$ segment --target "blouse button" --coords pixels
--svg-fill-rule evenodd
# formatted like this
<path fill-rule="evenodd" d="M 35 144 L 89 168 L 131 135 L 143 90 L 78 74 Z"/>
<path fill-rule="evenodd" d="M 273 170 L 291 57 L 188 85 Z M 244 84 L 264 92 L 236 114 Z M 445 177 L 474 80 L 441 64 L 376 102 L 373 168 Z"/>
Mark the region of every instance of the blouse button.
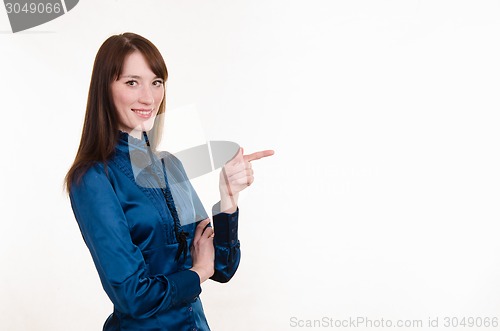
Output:
<path fill-rule="evenodd" d="M 194 309 L 190 306 L 188 309 L 190 312 Z"/>

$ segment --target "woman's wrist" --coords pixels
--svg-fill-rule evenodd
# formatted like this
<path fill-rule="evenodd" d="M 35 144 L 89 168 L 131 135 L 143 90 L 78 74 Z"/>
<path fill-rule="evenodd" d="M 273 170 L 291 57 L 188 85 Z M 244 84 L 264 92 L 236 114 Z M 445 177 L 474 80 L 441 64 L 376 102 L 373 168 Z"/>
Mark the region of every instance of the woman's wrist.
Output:
<path fill-rule="evenodd" d="M 203 268 L 196 267 L 192 267 L 190 270 L 195 272 L 197 273 L 199 278 L 200 278 L 200 284 L 207 280 L 213 275 L 213 271 L 212 270 L 212 275 Z"/>
<path fill-rule="evenodd" d="M 238 200 L 239 194 L 238 193 L 234 195 L 225 194 L 221 190 L 220 211 L 221 212 L 231 214 L 235 212 L 237 210 Z"/>

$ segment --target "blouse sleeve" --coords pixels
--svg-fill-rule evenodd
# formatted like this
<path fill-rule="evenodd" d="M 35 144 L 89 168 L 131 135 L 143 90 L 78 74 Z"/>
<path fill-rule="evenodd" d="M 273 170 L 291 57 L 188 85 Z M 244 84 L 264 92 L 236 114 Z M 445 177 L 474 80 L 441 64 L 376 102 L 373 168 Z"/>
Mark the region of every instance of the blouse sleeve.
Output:
<path fill-rule="evenodd" d="M 201 293 L 200 280 L 196 272 L 189 270 L 182 271 L 168 275 L 147 276 L 146 265 L 140 250 L 132 241 L 127 221 L 118 199 L 103 167 L 99 165 L 89 169 L 83 177 L 81 183 L 73 185 L 70 191 L 71 204 L 85 242 L 89 249 L 105 290 L 118 311 L 136 318 L 146 318 L 162 310 L 167 310 L 171 307 L 184 302 L 190 302 Z"/>
<path fill-rule="evenodd" d="M 233 214 L 221 213 L 219 211 L 219 203 L 214 206 L 212 211 L 215 237 L 214 236 L 215 254 L 215 272 L 211 279 L 222 283 L 228 282 L 234 275 L 239 265 L 240 259 L 240 243 L 238 239 L 238 220 L 239 208 Z"/>

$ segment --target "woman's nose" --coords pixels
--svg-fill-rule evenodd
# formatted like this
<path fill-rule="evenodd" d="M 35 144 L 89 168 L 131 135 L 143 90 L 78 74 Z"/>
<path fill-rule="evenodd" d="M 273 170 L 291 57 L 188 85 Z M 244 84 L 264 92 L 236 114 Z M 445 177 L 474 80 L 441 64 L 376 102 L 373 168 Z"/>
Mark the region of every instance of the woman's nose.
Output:
<path fill-rule="evenodd" d="M 154 97 L 151 88 L 145 87 L 145 89 L 144 87 L 140 96 L 139 102 L 143 103 L 144 104 L 153 104 L 154 102 Z"/>

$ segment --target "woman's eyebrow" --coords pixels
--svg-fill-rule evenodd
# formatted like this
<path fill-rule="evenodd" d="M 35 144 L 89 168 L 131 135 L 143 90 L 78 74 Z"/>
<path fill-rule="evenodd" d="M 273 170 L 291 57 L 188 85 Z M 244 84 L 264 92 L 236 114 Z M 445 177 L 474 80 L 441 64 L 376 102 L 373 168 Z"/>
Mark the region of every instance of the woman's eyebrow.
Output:
<path fill-rule="evenodd" d="M 141 79 L 141 76 L 135 75 L 121 75 L 120 78 L 130 78 L 137 79 Z"/>
<path fill-rule="evenodd" d="M 121 75 L 119 78 L 119 79 L 124 78 L 141 79 L 142 79 L 142 77 L 137 75 Z M 155 76 L 153 79 L 155 80 L 156 79 L 162 79 L 161 77 Z"/>

